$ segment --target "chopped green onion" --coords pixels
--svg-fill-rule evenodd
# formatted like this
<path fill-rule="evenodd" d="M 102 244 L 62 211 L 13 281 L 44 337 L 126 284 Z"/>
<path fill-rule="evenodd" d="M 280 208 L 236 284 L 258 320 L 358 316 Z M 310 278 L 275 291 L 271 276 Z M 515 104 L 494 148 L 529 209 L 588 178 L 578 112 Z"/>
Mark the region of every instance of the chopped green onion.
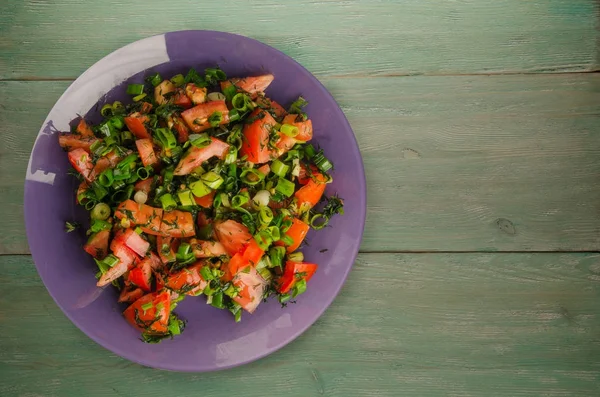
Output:
<path fill-rule="evenodd" d="M 288 255 L 288 260 L 294 262 L 303 262 L 304 260 L 304 256 L 302 252 L 298 251 L 297 251 Z"/>
<path fill-rule="evenodd" d="M 128 95 L 139 95 L 143 93 L 144 89 L 144 85 L 142 84 L 129 84 L 126 91 Z"/>
<path fill-rule="evenodd" d="M 295 187 L 294 183 L 288 180 L 283 178 L 279 178 L 277 184 L 275 188 L 275 191 L 287 197 L 291 197 L 294 193 Z"/>
<path fill-rule="evenodd" d="M 177 87 L 179 87 L 185 84 L 185 78 L 182 74 L 178 74 L 174 76 L 169 80 Z"/>
<path fill-rule="evenodd" d="M 186 83 L 193 83 L 200 87 L 202 87 L 206 86 L 206 82 L 205 82 L 203 77 L 199 75 L 197 71 L 193 68 L 191 68 L 186 75 L 185 80 Z"/>
<path fill-rule="evenodd" d="M 113 135 L 112 126 L 108 121 L 103 123 L 98 126 L 98 130 L 101 134 L 102 135 L 106 137 L 110 137 Z"/>
<path fill-rule="evenodd" d="M 108 187 L 112 186 L 114 180 L 113 175 L 113 170 L 109 168 L 104 171 L 98 176 L 98 183 L 104 187 Z"/>
<path fill-rule="evenodd" d="M 287 246 L 294 244 L 294 242 L 293 238 L 286 234 L 285 233 L 282 237 L 281 235 L 280 241 L 281 241 Z"/>
<path fill-rule="evenodd" d="M 131 169 L 131 164 L 135 162 L 138 158 L 138 154 L 133 153 L 129 155 L 119 162 L 117 165 L 118 168 L 123 169 L 127 168 Z"/>
<path fill-rule="evenodd" d="M 167 185 L 171 183 L 173 179 L 174 174 L 172 173 L 174 172 L 173 169 L 165 169 L 163 172 L 163 185 Z"/>
<path fill-rule="evenodd" d="M 226 96 L 227 100 L 227 101 L 231 101 L 234 96 L 236 95 L 237 91 L 236 87 L 232 84 L 230 84 L 222 90 L 223 94 Z"/>
<path fill-rule="evenodd" d="M 96 200 L 91 200 L 91 199 L 85 203 L 84 208 L 89 211 L 91 211 L 94 207 L 97 202 Z"/>
<path fill-rule="evenodd" d="M 112 228 L 112 224 L 109 222 L 105 220 L 96 219 L 92 219 L 90 230 L 92 233 L 96 233 L 100 231 L 106 230 L 110 230 Z"/>
<path fill-rule="evenodd" d="M 292 226 L 293 222 L 292 220 L 288 218 L 289 219 L 283 219 L 281 223 L 281 227 L 280 228 L 282 232 L 283 233 L 287 232 L 291 226 Z"/>
<path fill-rule="evenodd" d="M 217 189 L 224 183 L 224 179 L 219 175 L 213 171 L 209 171 L 201 176 L 201 180 L 209 187 L 212 189 Z"/>
<path fill-rule="evenodd" d="M 201 148 L 209 146 L 212 142 L 212 140 L 208 134 L 207 133 L 204 133 L 200 134 L 193 134 L 189 136 L 189 140 L 190 144 L 198 148 Z"/>
<path fill-rule="evenodd" d="M 232 98 L 231 103 L 234 109 L 235 109 L 239 112 L 245 112 L 250 107 L 248 106 L 251 101 L 251 100 L 246 94 L 242 93 L 238 93 Z"/>
<path fill-rule="evenodd" d="M 302 279 L 298 281 L 294 285 L 292 293 L 292 297 L 295 297 L 305 292 L 306 290 L 306 280 L 304 279 Z"/>
<path fill-rule="evenodd" d="M 179 200 L 183 206 L 195 206 L 196 204 L 193 196 L 191 190 L 187 189 L 179 192 L 178 191 L 178 196 Z"/>
<path fill-rule="evenodd" d="M 134 142 L 134 138 L 133 134 L 129 131 L 127 130 L 123 130 L 121 133 L 121 142 L 125 145 L 129 144 Z"/>
<path fill-rule="evenodd" d="M 141 307 L 144 312 L 144 313 L 148 310 L 152 309 L 153 308 L 153 304 L 152 302 L 148 302 L 148 303 L 141 305 Z"/>
<path fill-rule="evenodd" d="M 115 115 L 124 113 L 125 109 L 125 108 L 121 102 L 117 101 L 116 101 L 112 103 L 113 114 Z"/>
<path fill-rule="evenodd" d="M 112 254 L 110 254 L 102 260 L 103 261 L 101 262 L 109 267 L 114 267 L 117 263 L 118 265 L 119 260 L 117 257 Z"/>
<path fill-rule="evenodd" d="M 287 302 L 292 298 L 291 295 L 287 294 L 282 294 L 278 296 L 278 299 L 281 304 L 285 304 Z"/>
<path fill-rule="evenodd" d="M 108 193 L 108 192 L 98 181 L 94 181 L 91 186 L 97 200 L 102 200 Z"/>
<path fill-rule="evenodd" d="M 156 128 L 155 131 L 155 137 L 158 142 L 163 149 L 174 149 L 177 145 L 177 141 L 173 132 L 166 128 Z"/>
<path fill-rule="evenodd" d="M 206 68 L 205 71 L 205 79 L 210 85 L 214 85 L 215 84 L 219 81 L 223 81 L 227 79 L 226 75 L 221 69 L 217 68 Z"/>
<path fill-rule="evenodd" d="M 254 238 L 257 243 L 262 250 L 266 251 L 273 241 L 270 231 L 266 230 L 264 230 L 255 235 L 254 234 Z"/>
<path fill-rule="evenodd" d="M 236 162 L 237 161 L 238 151 L 236 147 L 233 146 L 229 147 L 229 148 L 224 161 L 225 164 L 232 164 Z"/>
<path fill-rule="evenodd" d="M 146 78 L 146 81 L 150 83 L 151 85 L 155 87 L 159 85 L 162 81 L 162 78 L 159 73 L 154 73 L 156 74 L 151 75 Z"/>
<path fill-rule="evenodd" d="M 222 122 L 223 120 L 223 116 L 222 112 L 218 111 L 215 111 L 209 116 L 207 120 L 212 127 L 215 128 L 219 126 Z"/>
<path fill-rule="evenodd" d="M 285 248 L 280 246 L 275 246 L 277 247 L 271 247 L 269 251 L 269 255 L 272 268 L 273 267 L 281 267 L 283 264 L 283 260 L 286 252 Z"/>
<path fill-rule="evenodd" d="M 118 167 L 113 170 L 113 177 L 115 181 L 127 180 L 131 177 L 131 173 L 129 169 L 125 169 L 119 168 Z"/>
<path fill-rule="evenodd" d="M 170 322 L 169 320 L 168 327 L 169 333 L 173 336 L 181 334 L 183 326 L 183 322 L 173 315 L 170 316 Z"/>
<path fill-rule="evenodd" d="M 240 208 L 250 200 L 250 199 L 249 195 L 247 191 L 243 191 L 245 192 L 241 192 L 233 197 L 232 196 L 231 202 L 231 206 L 236 209 Z"/>
<path fill-rule="evenodd" d="M 181 264 L 188 264 L 194 261 L 195 257 L 192 249 L 191 244 L 183 242 L 185 243 L 181 243 L 176 254 L 177 261 Z"/>
<path fill-rule="evenodd" d="M 114 180 L 113 184 L 112 185 L 113 189 L 118 190 L 123 188 L 127 184 L 122 180 Z"/>
<path fill-rule="evenodd" d="M 131 195 L 134 189 L 133 185 L 128 185 L 124 190 L 120 190 L 115 192 L 111 197 L 112 201 L 115 202 L 122 202 L 130 198 Z"/>
<path fill-rule="evenodd" d="M 281 178 L 284 178 L 289 170 L 290 167 L 279 160 L 277 159 L 272 162 L 271 167 L 271 171 Z"/>
<path fill-rule="evenodd" d="M 148 95 L 145 93 L 143 93 L 139 95 L 133 97 L 133 101 L 136 102 L 138 102 L 145 98 Z"/>
<path fill-rule="evenodd" d="M 228 114 L 229 118 L 229 122 L 233 122 L 239 120 L 240 118 L 240 113 L 235 109 L 231 109 Z"/>
<path fill-rule="evenodd" d="M 223 299 L 223 294 L 220 290 L 213 295 L 212 296 L 212 300 L 211 304 L 213 307 L 220 308 L 224 308 Z"/>
<path fill-rule="evenodd" d="M 240 178 L 244 183 L 250 186 L 253 186 L 261 182 L 265 177 L 265 175 L 261 172 L 255 169 L 251 168 L 244 168 L 241 173 Z"/>
<path fill-rule="evenodd" d="M 268 232 L 273 242 L 274 241 L 279 241 L 281 236 L 279 228 L 276 226 L 271 226 L 267 228 L 266 227 L 265 231 Z"/>
<path fill-rule="evenodd" d="M 316 230 L 319 230 L 324 228 L 329 222 L 330 218 L 324 215 L 325 214 L 317 213 L 310 218 L 310 222 L 309 223 L 312 228 Z"/>
<path fill-rule="evenodd" d="M 92 219 L 103 220 L 104 220 L 108 219 L 111 213 L 110 207 L 107 204 L 103 203 L 100 203 L 96 204 L 92 211 L 90 215 Z"/>
<path fill-rule="evenodd" d="M 162 206 L 163 210 L 167 211 L 171 211 L 177 207 L 177 204 L 173 197 L 170 193 L 166 193 L 159 198 L 159 200 Z"/>
<path fill-rule="evenodd" d="M 142 180 L 148 179 L 151 175 L 151 173 L 153 170 L 151 166 L 146 166 L 148 167 L 141 167 L 136 171 L 136 175 Z"/>
<path fill-rule="evenodd" d="M 312 144 L 307 144 L 304 148 L 304 152 L 306 156 L 306 158 L 310 159 L 315 156 L 317 152 L 316 151 Z"/>
<path fill-rule="evenodd" d="M 198 197 L 202 197 L 207 195 L 211 193 L 212 189 L 209 188 L 202 180 L 198 180 L 189 184 L 189 187 L 194 195 L 194 196 Z"/>
<path fill-rule="evenodd" d="M 333 168 L 333 164 L 323 155 L 323 151 L 321 150 L 313 156 L 312 157 L 312 161 L 317 167 L 317 168 L 323 172 L 326 172 Z"/>
<path fill-rule="evenodd" d="M 200 269 L 200 273 L 204 281 L 209 281 L 213 279 L 214 278 L 208 266 L 204 266 Z"/>
<path fill-rule="evenodd" d="M 259 210 L 258 216 L 258 220 L 261 225 L 269 225 L 273 219 L 273 211 L 267 206 L 261 206 Z"/>
<path fill-rule="evenodd" d="M 229 283 L 228 283 L 226 288 L 223 289 L 223 293 L 231 298 L 235 298 L 238 294 L 238 290 L 237 289 L 233 284 Z"/>
<path fill-rule="evenodd" d="M 272 275 L 270 271 L 266 268 L 260 268 L 262 269 L 257 269 L 257 271 L 261 276 L 264 280 L 269 281 L 272 277 Z"/>
<path fill-rule="evenodd" d="M 293 114 L 297 114 L 301 115 L 304 120 L 307 120 L 307 116 L 303 109 L 308 103 L 301 95 L 299 98 L 290 105 L 288 112 Z"/>
<path fill-rule="evenodd" d="M 104 105 L 103 105 L 100 111 L 100 112 L 103 117 L 107 117 L 113 114 L 113 108 L 112 104 L 106 104 Z"/>
<path fill-rule="evenodd" d="M 288 124 L 283 124 L 280 129 L 280 132 L 290 137 L 296 137 L 299 133 L 299 129 L 295 126 Z"/>

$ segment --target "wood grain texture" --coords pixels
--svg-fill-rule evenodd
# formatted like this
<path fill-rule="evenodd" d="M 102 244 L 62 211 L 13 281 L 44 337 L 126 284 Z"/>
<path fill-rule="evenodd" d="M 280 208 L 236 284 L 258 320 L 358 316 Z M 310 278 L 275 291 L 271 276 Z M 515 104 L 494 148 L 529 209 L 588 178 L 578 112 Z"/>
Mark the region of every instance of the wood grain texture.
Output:
<path fill-rule="evenodd" d="M 157 371 L 130 363 L 97 346 L 67 320 L 50 298 L 38 278 L 30 258 L 25 256 L 2 256 L 0 262 L 0 396 L 165 396 L 229 396 L 243 392 L 244 396 L 406 396 L 592 396 L 600 394 L 600 314 L 598 307 L 600 296 L 600 254 L 361 254 L 340 295 L 320 320 L 296 341 L 269 357 L 249 365 L 224 372 L 204 374 L 181 374 Z"/>
<path fill-rule="evenodd" d="M 596 19 L 598 7 L 596 0 L 549 0 L 541 1 L 503 0 L 460 0 L 359 0 L 355 1 L 299 0 L 284 3 L 273 0 L 245 2 L 229 0 L 211 3 L 182 0 L 164 2 L 141 0 L 126 1 L 26 0 L 22 1 L 3 1 L 0 5 L 0 79 L 74 78 L 103 56 L 128 43 L 152 35 L 174 30 L 205 29 L 228 31 L 253 37 L 281 50 L 318 75 L 387 75 L 586 71 L 598 69 Z"/>
<path fill-rule="evenodd" d="M 350 121 L 359 142 L 366 169 L 368 186 L 368 217 L 361 251 L 553 251 L 599 250 L 600 246 L 600 187 L 597 182 L 600 175 L 600 141 L 596 138 L 600 119 L 600 75 L 592 74 L 544 75 L 369 78 L 322 78 L 324 83 L 340 104 Z M 5 204 L 0 211 L 0 226 L 11 232 L 0 234 L 0 252 L 7 254 L 28 253 L 22 218 L 22 193 L 23 177 L 34 138 L 49 109 L 67 86 L 69 82 L 0 82 L 0 158 L 0 200 Z"/>

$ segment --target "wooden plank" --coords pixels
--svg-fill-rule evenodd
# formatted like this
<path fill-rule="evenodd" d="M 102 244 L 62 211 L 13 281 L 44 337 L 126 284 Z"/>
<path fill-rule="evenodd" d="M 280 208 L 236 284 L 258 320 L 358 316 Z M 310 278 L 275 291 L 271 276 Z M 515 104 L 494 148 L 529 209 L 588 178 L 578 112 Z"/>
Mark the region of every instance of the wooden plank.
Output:
<path fill-rule="evenodd" d="M 597 69 L 597 2 L 593 0 L 547 0 L 538 2 L 517 0 L 477 1 L 415 0 L 363 0 L 357 1 L 299 0 L 283 3 L 273 0 L 253 1 L 251 8 L 234 0 L 221 1 L 218 7 L 208 7 L 204 3 L 181 0 L 168 2 L 137 0 L 125 2 L 112 0 L 104 1 L 56 0 L 51 1 L 26 0 L 22 1 L 5 1 L 0 7 L 0 79 L 74 78 L 101 57 L 130 42 L 167 31 L 190 29 L 209 29 L 230 31 L 256 38 L 285 52 L 317 75 L 440 74 L 580 71 Z"/>
<path fill-rule="evenodd" d="M 70 323 L 54 304 L 39 280 L 28 256 L 0 256 L 0 381 L 0 396 L 121 395 L 172 396 L 226 396 L 242 392 L 246 396 L 280 395 L 295 396 L 391 396 L 408 395 L 431 396 L 591 396 L 600 393 L 600 308 L 600 254 L 497 254 L 361 254 L 340 295 L 320 320 L 295 342 L 265 359 L 230 371 L 205 374 L 178 374 L 144 368 L 121 359 L 96 345 Z"/>
<path fill-rule="evenodd" d="M 411 77 L 376 79 L 323 79 L 348 116 L 359 142 L 365 162 L 368 184 L 368 218 L 361 251 L 492 251 L 597 250 L 600 246 L 599 219 L 600 187 L 597 182 L 600 171 L 600 143 L 596 133 L 600 120 L 600 76 L 593 74 L 566 74 L 562 75 L 516 76 Z M 22 220 L 22 185 L 29 152 L 38 129 L 53 103 L 69 82 L 0 82 L 0 88 L 4 94 L 0 99 L 0 201 L 5 203 L 0 210 L 0 223 L 6 232 L 0 235 L 0 254 L 28 253 Z"/>

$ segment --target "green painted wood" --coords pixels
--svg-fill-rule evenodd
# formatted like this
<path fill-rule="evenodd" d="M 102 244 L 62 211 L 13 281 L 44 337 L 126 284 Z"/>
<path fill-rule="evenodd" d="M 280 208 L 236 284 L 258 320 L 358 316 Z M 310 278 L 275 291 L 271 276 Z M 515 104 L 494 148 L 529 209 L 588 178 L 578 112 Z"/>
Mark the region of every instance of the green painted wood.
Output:
<path fill-rule="evenodd" d="M 369 78 L 322 78 L 324 83 L 338 101 L 352 124 L 364 158 L 368 184 L 368 217 L 361 251 L 493 251 L 598 250 L 600 246 L 600 187 L 597 182 L 600 171 L 600 141 L 596 138 L 600 118 L 600 75 L 592 74 L 544 75 Z M 22 219 L 22 184 L 28 157 L 36 134 L 48 111 L 69 82 L 0 82 L 0 187 L 0 226 L 10 232 L 0 234 L 0 254 L 28 254 Z"/>
<path fill-rule="evenodd" d="M 476 73 L 583 71 L 598 69 L 596 20 L 598 8 L 596 0 L 547 0 L 538 2 L 517 0 L 478 1 L 416 0 L 361 0 L 357 1 L 299 0 L 287 2 L 264 0 L 241 3 L 235 0 L 220 1 L 218 5 L 186 0 L 165 2 L 142 0 L 127 1 L 53 0 L 3 1 L 0 5 L 0 78 L 20 79 L 39 78 L 74 78 L 101 57 L 122 46 L 138 39 L 168 31 L 187 29 L 208 29 L 230 31 L 256 38 L 285 52 L 318 75 L 460 74 Z"/>
<path fill-rule="evenodd" d="M 28 256 L 0 256 L 0 396 L 179 396 L 229 396 L 241 393 L 245 396 L 405 396 L 592 396 L 600 394 L 600 309 L 600 254 L 497 254 L 361 254 L 340 295 L 320 320 L 302 336 L 275 354 L 252 364 L 224 372 L 204 374 L 183 374 L 164 372 L 142 367 L 119 358 L 95 344 L 66 319 L 47 294 Z"/>

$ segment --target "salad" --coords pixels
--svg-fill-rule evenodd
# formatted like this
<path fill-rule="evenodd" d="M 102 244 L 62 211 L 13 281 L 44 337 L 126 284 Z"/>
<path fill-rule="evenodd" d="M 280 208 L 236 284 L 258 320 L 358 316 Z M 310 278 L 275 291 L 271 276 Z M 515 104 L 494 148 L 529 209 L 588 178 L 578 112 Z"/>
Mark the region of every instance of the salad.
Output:
<path fill-rule="evenodd" d="M 111 284 L 120 290 L 119 302 L 128 304 L 123 314 L 127 321 L 142 332 L 142 341 L 153 343 L 180 334 L 186 324 L 172 311 L 184 297 L 204 295 L 208 304 L 231 312 L 236 322 L 240 322 L 243 309 L 252 314 L 263 300 L 274 295 L 284 306 L 303 293 L 318 268 L 317 264 L 305 262 L 300 248 L 309 230 L 324 228 L 335 214 L 343 214 L 343 201 L 337 196 L 325 197 L 324 192 L 333 166 L 321 150 L 309 143 L 313 136 L 312 122 L 303 110 L 306 102 L 301 96 L 286 109 L 263 94 L 275 77 L 271 75 L 228 79 L 220 68 L 208 68 L 201 74 L 194 69 L 165 80 L 157 73 L 147 77 L 144 84 L 131 84 L 126 88 L 133 101 L 127 105 L 117 102 L 104 104 L 101 108 L 102 122 L 92 127 L 82 118 L 72 132 L 58 134 L 59 144 L 67 153 L 73 172 L 81 181 L 76 193 L 76 201 L 90 212 L 89 238 L 83 249 L 95 259 L 99 288 Z M 75 230 L 79 225 L 66 221 L 67 232 Z"/>

